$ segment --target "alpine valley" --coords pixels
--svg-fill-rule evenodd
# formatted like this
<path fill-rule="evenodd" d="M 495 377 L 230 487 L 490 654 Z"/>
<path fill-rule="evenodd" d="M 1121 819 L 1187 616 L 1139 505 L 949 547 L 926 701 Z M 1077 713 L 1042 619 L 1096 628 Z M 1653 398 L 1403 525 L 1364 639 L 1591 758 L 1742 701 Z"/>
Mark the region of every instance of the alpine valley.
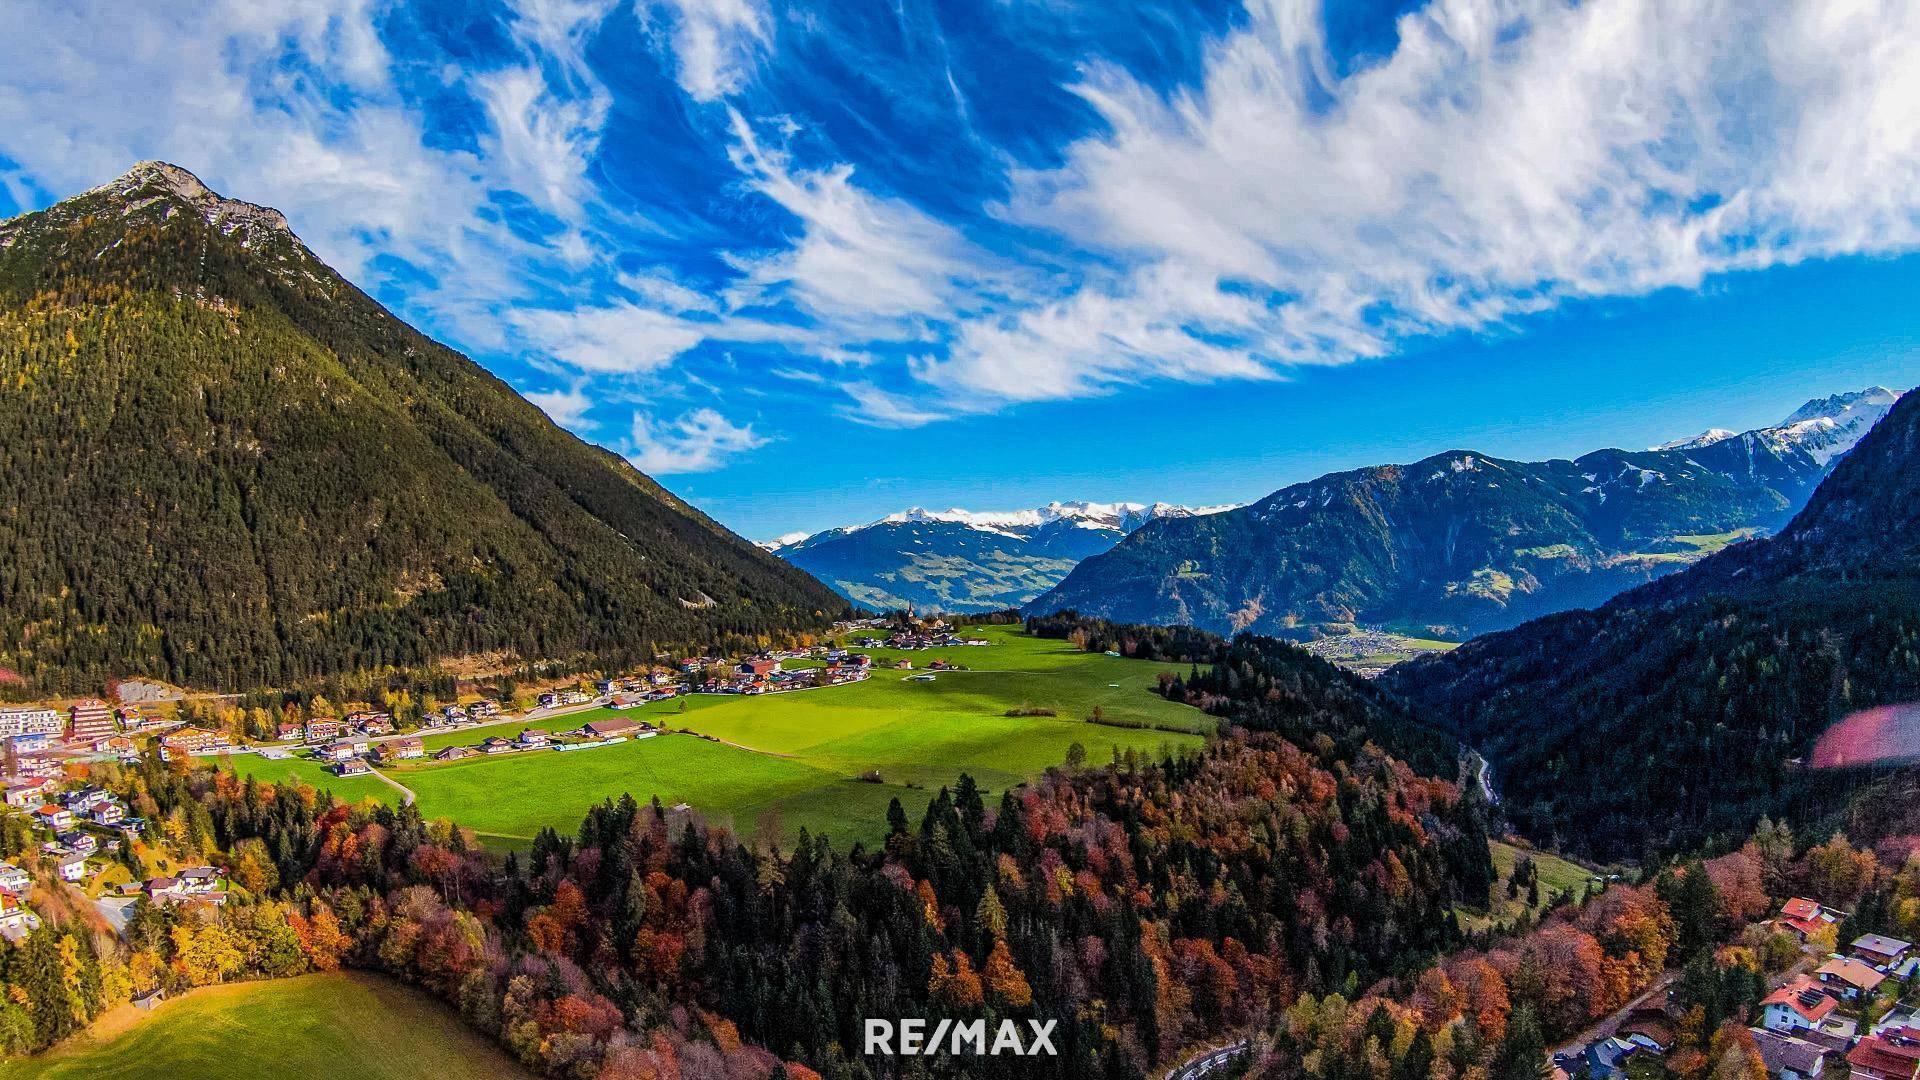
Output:
<path fill-rule="evenodd" d="M 874 610 L 913 608 L 920 611 L 977 612 L 1009 609 L 1029 602 L 1056 585 L 1082 560 L 1107 550 L 1153 520 L 1202 517 L 1232 509 L 1228 506 L 1194 508 L 1168 504 L 1057 502 L 1035 509 L 1007 512 L 931 511 L 917 507 L 865 524 L 779 538 L 761 545 L 807 571 L 851 601 Z"/>
<path fill-rule="evenodd" d="M 1410 464 L 1361 468 L 1286 487 L 1245 507 L 1209 515 L 1160 518 L 1134 531 L 1110 550 L 1083 560 L 1056 587 L 1025 605 L 1032 614 L 1068 610 L 1121 621 L 1191 625 L 1219 632 L 1251 631 L 1306 640 L 1341 633 L 1358 624 L 1453 640 L 1512 626 L 1532 617 L 1597 604 L 1624 590 L 1681 568 L 1736 541 L 1775 532 L 1801 508 L 1831 468 L 1901 396 L 1875 387 L 1808 402 L 1777 426 L 1736 434 L 1719 429 L 1645 451 L 1599 450 L 1570 461 L 1515 462 L 1467 450 L 1446 451 Z"/>

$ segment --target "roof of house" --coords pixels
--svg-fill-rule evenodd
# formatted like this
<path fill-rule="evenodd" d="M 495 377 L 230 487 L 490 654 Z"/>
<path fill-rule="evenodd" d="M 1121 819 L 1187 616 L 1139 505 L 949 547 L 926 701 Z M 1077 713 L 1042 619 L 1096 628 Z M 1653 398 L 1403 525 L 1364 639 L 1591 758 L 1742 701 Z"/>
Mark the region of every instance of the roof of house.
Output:
<path fill-rule="evenodd" d="M 1920 1046 L 1901 1045 L 1878 1035 L 1870 1035 L 1861 1040 L 1847 1055 L 1848 1062 L 1856 1067 L 1887 1075 L 1900 1076 L 1914 1076 L 1920 1069 Z"/>
<path fill-rule="evenodd" d="M 1852 958 L 1835 958 L 1824 962 L 1816 971 L 1817 975 L 1841 980 L 1863 991 L 1873 991 L 1884 981 L 1885 976 L 1868 965 Z"/>
<path fill-rule="evenodd" d="M 1766 1005 L 1786 1005 L 1810 1023 L 1818 1023 L 1834 1010 L 1838 1001 L 1820 990 L 1817 984 L 1804 975 L 1773 991 L 1762 1003 Z"/>
<path fill-rule="evenodd" d="M 1855 939 L 1851 944 L 1851 948 L 1886 955 L 1893 955 L 1904 951 L 1913 947 L 1910 942 L 1880 934 L 1865 934 Z"/>
<path fill-rule="evenodd" d="M 612 718 L 603 720 L 596 720 L 585 725 L 586 729 L 597 735 L 604 735 L 627 731 L 639 727 L 638 723 L 632 720 L 624 718 Z"/>
<path fill-rule="evenodd" d="M 1762 1028 L 1752 1028 L 1752 1035 L 1769 1073 L 1776 1075 L 1788 1069 L 1805 1077 L 1818 1067 L 1826 1052 L 1825 1048 L 1808 1041 Z"/>
<path fill-rule="evenodd" d="M 1782 916 L 1793 919 L 1813 919 L 1819 916 L 1823 907 L 1816 901 L 1806 898 L 1794 898 L 1787 901 L 1782 908 Z"/>

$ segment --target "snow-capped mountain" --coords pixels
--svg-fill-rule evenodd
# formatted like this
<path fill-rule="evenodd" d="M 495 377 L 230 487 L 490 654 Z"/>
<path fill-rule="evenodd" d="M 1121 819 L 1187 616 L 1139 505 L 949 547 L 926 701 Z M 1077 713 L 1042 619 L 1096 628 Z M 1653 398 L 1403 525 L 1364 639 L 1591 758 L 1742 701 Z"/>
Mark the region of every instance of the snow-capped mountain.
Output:
<path fill-rule="evenodd" d="M 911 606 L 926 611 L 986 611 L 1018 606 L 1056 584 L 1079 560 L 1105 550 L 1145 524 L 1163 518 L 1185 518 L 1226 511 L 1233 506 L 1192 507 L 1168 503 L 1057 501 L 1036 508 L 1006 511 L 933 510 L 916 506 L 867 523 L 806 534 L 787 534 L 760 545 L 800 566 L 855 602 L 877 609 Z"/>
<path fill-rule="evenodd" d="M 1570 460 L 1516 461 L 1455 449 L 1410 464 L 1372 466 L 1297 483 L 1237 510 L 1135 531 L 1109 550 L 1081 561 L 1061 583 L 1026 607 L 1038 615 L 1066 608 L 1123 622 L 1194 625 L 1223 632 L 1248 631 L 1298 637 L 1340 632 L 1354 624 L 1412 626 L 1429 636 L 1478 634 L 1551 612 L 1599 604 L 1622 590 L 1678 568 L 1732 542 L 1778 530 L 1800 509 L 1834 465 L 1889 411 L 1899 394 L 1877 387 L 1807 402 L 1779 425 L 1736 434 L 1716 429 L 1643 452 L 1603 448 Z"/>
<path fill-rule="evenodd" d="M 1731 439 L 1743 437 L 1761 442 L 1779 452 L 1787 452 L 1798 447 L 1819 464 L 1826 465 L 1852 447 L 1902 397 L 1900 392 L 1876 386 L 1861 390 L 1808 401 L 1776 426 L 1743 433 L 1714 428 L 1691 438 L 1678 440 L 1653 448 L 1660 451 L 1702 448 Z"/>

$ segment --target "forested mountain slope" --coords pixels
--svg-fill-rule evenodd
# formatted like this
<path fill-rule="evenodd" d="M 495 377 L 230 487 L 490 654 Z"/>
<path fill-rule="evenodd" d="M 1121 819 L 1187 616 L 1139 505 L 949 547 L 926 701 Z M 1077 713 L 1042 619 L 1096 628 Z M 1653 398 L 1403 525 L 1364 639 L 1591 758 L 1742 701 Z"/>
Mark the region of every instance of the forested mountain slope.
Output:
<path fill-rule="evenodd" d="M 607 451 L 582 443 L 469 359 L 415 331 L 320 262 L 273 210 L 218 197 L 183 169 L 150 161 L 110 184 L 0 225 L 0 514 L 0 664 L 34 690 L 95 688 L 103 677 L 145 674 L 200 687 L 229 688 L 497 650 L 526 658 L 587 654 L 641 655 L 658 642 L 703 642 L 810 627 L 846 605 L 822 586 L 725 530 Z"/>
<path fill-rule="evenodd" d="M 1222 632 L 1248 631 L 1313 638 L 1322 624 L 1382 624 L 1427 636 L 1460 637 L 1515 625 L 1529 617 L 1592 604 L 1683 566 L 1747 531 L 1766 533 L 1784 524 L 1827 472 L 1829 463 L 1882 415 L 1897 395 L 1875 388 L 1811 403 L 1779 426 L 1736 435 L 1719 431 L 1649 451 L 1600 450 L 1570 461 L 1522 462 L 1457 449 L 1407 465 L 1369 467 L 1293 485 L 1245 507 L 1212 516 L 1150 523 L 1107 552 L 1083 561 L 1060 585 L 1027 606 L 1035 614 L 1066 608 L 1123 621 L 1190 624 Z"/>
<path fill-rule="evenodd" d="M 1490 756 L 1507 810 L 1535 839 L 1606 857 L 1742 834 L 1761 813 L 1783 813 L 1807 819 L 1831 807 L 1843 778 L 1806 771 L 1797 761 L 1826 726 L 1857 709 L 1920 699 L 1920 400 L 1909 394 L 1842 460 L 1799 515 L 1776 537 L 1732 547 L 1680 573 L 1624 594 L 1599 609 L 1558 614 L 1391 669 L 1385 683 Z"/>

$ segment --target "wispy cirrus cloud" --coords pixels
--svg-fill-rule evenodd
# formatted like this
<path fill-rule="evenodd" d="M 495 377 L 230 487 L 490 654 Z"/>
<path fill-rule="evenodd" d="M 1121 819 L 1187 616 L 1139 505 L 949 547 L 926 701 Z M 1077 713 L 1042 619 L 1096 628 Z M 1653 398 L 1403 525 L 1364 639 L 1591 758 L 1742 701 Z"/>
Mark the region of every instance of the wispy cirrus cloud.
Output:
<path fill-rule="evenodd" d="M 751 424 L 736 424 L 711 407 L 700 407 L 661 424 L 643 413 L 634 413 L 629 440 L 621 451 L 642 472 L 667 476 L 708 471 L 724 464 L 732 457 L 765 446 L 769 440 L 755 433 Z"/>

